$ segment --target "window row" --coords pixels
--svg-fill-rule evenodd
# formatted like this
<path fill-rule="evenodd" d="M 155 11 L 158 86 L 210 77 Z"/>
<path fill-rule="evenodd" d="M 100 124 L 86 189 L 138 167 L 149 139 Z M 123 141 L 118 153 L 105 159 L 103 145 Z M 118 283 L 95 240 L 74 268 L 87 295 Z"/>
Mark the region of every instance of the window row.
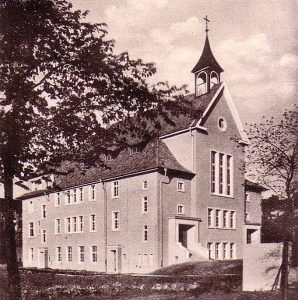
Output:
<path fill-rule="evenodd" d="M 221 260 L 228 259 L 236 259 L 236 244 L 233 242 L 209 242 L 207 243 L 208 257 L 210 259 L 217 259 Z"/>
<path fill-rule="evenodd" d="M 75 216 L 73 217 L 69 217 L 65 218 L 64 225 L 65 229 L 65 233 L 79 233 L 84 231 L 84 216 Z M 97 215 L 93 214 L 89 216 L 89 228 L 90 232 L 92 232 L 96 231 L 96 216 Z M 55 234 L 61 234 L 62 232 L 62 219 L 56 217 L 55 222 Z M 33 237 L 36 236 L 35 227 L 35 223 L 33 222 L 29 222 L 29 237 Z M 40 235 L 41 231 L 40 226 L 40 221 L 38 221 L 37 224 L 37 235 Z M 44 243 L 46 238 L 43 238 L 43 236 L 46 236 L 46 231 L 44 228 L 42 231 L 42 240 Z"/>
<path fill-rule="evenodd" d="M 208 228 L 232 229 L 236 229 L 236 212 L 233 210 L 229 210 L 214 208 L 208 208 Z"/>
<path fill-rule="evenodd" d="M 233 160 L 232 156 L 222 153 L 214 151 L 211 151 L 211 193 L 214 194 L 226 196 L 233 196 Z"/>
<path fill-rule="evenodd" d="M 153 266 L 154 264 L 154 255 L 152 254 L 148 254 L 144 253 L 146 254 L 138 254 L 137 266 L 139 267 L 144 266 Z"/>
<path fill-rule="evenodd" d="M 77 259 L 78 262 L 85 262 L 86 260 L 86 248 L 88 247 L 82 246 L 78 246 Z M 65 260 L 68 262 L 74 262 L 73 258 L 74 252 L 75 247 L 69 246 L 68 245 L 65 249 Z M 98 262 L 98 250 L 97 246 L 91 246 L 90 249 L 90 261 L 95 263 Z M 55 260 L 57 262 L 62 262 L 63 258 L 62 247 L 56 247 Z M 34 248 L 29 248 L 29 259 L 32 263 L 36 258 L 37 261 L 38 257 L 38 253 L 34 253 Z"/>

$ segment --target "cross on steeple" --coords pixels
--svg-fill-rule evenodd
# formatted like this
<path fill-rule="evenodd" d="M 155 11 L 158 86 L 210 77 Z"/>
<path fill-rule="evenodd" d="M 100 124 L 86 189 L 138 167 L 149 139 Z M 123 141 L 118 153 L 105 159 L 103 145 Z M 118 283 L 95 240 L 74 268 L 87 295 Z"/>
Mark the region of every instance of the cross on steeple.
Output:
<path fill-rule="evenodd" d="M 205 30 L 207 34 L 209 30 L 208 27 L 208 22 L 210 22 L 210 21 L 207 16 L 207 14 L 204 19 L 206 22 L 206 29 Z"/>

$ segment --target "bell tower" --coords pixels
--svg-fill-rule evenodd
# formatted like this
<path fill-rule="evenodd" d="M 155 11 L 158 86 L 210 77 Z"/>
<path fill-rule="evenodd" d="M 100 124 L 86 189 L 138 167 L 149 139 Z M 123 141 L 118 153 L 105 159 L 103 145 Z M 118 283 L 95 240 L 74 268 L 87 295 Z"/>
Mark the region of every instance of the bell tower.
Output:
<path fill-rule="evenodd" d="M 212 87 L 220 82 L 220 75 L 223 71 L 223 70 L 216 60 L 211 50 L 208 35 L 208 24 L 210 21 L 207 16 L 204 19 L 206 23 L 206 27 L 205 31 L 206 33 L 205 44 L 201 56 L 199 60 L 195 66 L 192 71 L 195 77 L 195 96 L 199 96 L 206 93 L 209 93 Z"/>

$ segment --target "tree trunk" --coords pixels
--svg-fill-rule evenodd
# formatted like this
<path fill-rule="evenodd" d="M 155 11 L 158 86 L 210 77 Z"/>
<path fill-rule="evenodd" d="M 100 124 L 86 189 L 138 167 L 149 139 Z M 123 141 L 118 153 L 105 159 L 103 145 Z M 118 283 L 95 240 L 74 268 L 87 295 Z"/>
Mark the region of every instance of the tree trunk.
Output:
<path fill-rule="evenodd" d="M 289 258 L 288 260 L 289 248 L 289 243 L 288 241 L 284 241 L 283 244 L 282 260 L 281 271 L 281 275 L 280 288 L 282 300 L 286 300 L 287 298 L 288 279 L 288 264 Z"/>
<path fill-rule="evenodd" d="M 9 294 L 9 300 L 17 300 L 21 299 L 21 293 L 20 276 L 18 266 L 17 256 L 16 249 L 15 232 L 14 219 L 13 191 L 13 176 L 9 174 L 11 172 L 4 171 L 4 180 L 5 206 L 5 228 L 7 263 L 8 284 Z"/>

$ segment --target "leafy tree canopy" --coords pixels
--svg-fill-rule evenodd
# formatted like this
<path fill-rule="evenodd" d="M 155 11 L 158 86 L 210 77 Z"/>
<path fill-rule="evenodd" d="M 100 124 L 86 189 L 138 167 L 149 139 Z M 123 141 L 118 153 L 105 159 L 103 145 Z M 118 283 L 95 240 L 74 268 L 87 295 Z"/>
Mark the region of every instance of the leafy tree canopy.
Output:
<path fill-rule="evenodd" d="M 30 175 L 45 161 L 58 162 L 64 159 L 77 159 L 88 158 L 89 163 L 98 158 L 98 154 L 104 152 L 121 134 L 120 130 L 127 131 L 128 126 L 108 126 L 112 123 L 123 120 L 130 120 L 131 116 L 153 120 L 164 111 L 163 107 L 171 108 L 176 114 L 173 98 L 180 98 L 181 90 L 163 83 L 150 87 L 146 80 L 155 74 L 156 70 L 153 64 L 130 59 L 128 53 L 114 54 L 114 41 L 107 39 L 106 24 L 89 24 L 85 19 L 88 12 L 73 11 L 70 2 L 63 0 L 0 0 L 0 77 L 0 176 L 5 171 L 20 178 L 25 178 Z M 144 132 L 140 123 L 133 127 L 136 133 Z"/>

